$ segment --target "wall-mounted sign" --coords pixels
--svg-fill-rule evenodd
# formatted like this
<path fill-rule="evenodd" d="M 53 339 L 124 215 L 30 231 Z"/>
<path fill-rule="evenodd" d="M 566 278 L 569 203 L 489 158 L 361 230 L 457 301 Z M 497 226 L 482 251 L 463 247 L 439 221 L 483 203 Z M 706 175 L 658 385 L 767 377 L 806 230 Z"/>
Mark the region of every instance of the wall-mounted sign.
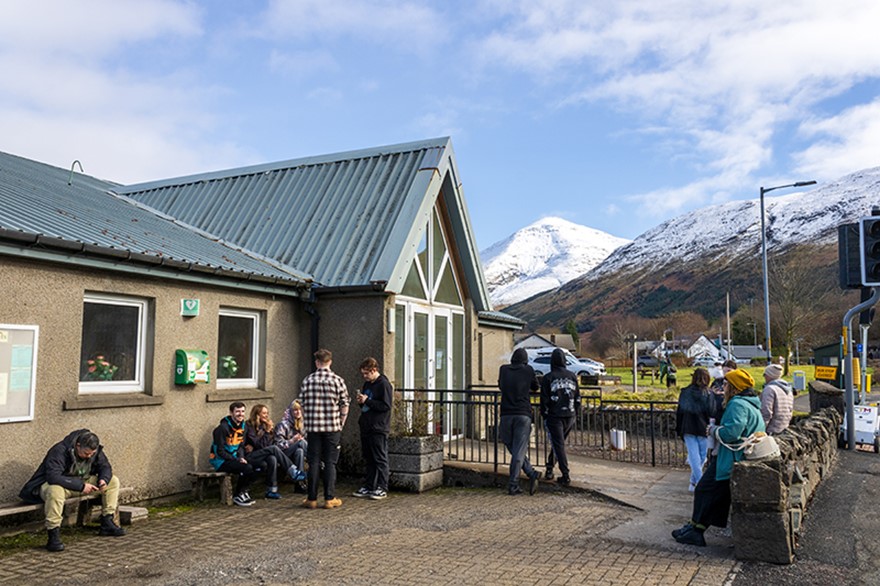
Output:
<path fill-rule="evenodd" d="M 819 380 L 836 380 L 837 376 L 837 367 L 833 366 L 815 366 L 815 378 Z"/>
<path fill-rule="evenodd" d="M 28 421 L 34 419 L 34 406 L 38 337 L 39 327 L 35 325 L 22 325 L 0 324 L 0 422 Z"/>
<path fill-rule="evenodd" d="M 200 303 L 199 299 L 181 299 L 181 316 L 188 317 L 194 317 L 199 315 Z"/>

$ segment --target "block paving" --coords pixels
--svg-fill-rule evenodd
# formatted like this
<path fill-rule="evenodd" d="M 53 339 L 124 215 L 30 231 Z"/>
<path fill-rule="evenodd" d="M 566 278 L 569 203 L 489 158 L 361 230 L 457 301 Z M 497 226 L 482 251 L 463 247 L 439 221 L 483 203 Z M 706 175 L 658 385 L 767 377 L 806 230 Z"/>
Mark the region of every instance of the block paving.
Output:
<path fill-rule="evenodd" d="M 392 492 L 385 501 L 369 501 L 346 496 L 355 486 L 339 487 L 344 506 L 331 510 L 298 508 L 302 496 L 291 494 L 287 485 L 283 501 L 258 500 L 251 508 L 211 506 L 167 518 L 152 518 L 129 527 L 129 535 L 119 538 L 84 537 L 68 543 L 66 551 L 52 554 L 38 547 L 0 557 L 0 584 L 223 584 L 398 584 L 402 585 L 471 584 L 540 584 L 546 586 L 585 584 L 622 585 L 719 585 L 732 583 L 739 565 L 731 557 L 676 545 L 671 539 L 654 545 L 608 537 L 608 532 L 644 513 L 636 509 L 602 501 L 582 492 L 549 492 L 511 497 L 494 488 L 443 488 L 419 495 Z"/>

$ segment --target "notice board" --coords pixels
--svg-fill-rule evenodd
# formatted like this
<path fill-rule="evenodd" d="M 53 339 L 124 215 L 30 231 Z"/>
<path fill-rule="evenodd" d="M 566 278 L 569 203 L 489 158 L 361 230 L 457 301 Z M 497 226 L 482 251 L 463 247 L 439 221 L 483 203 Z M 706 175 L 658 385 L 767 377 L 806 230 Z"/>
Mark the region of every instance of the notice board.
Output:
<path fill-rule="evenodd" d="M 34 325 L 22 325 L 0 324 L 0 423 L 33 420 L 39 326 Z"/>

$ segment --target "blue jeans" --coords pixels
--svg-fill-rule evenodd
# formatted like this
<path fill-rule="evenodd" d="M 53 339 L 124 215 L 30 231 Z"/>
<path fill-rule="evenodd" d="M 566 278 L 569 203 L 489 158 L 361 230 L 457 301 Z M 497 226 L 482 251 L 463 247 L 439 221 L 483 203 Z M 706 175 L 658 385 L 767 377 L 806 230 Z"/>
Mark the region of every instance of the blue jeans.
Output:
<path fill-rule="evenodd" d="M 527 453 L 532 425 L 531 417 L 527 415 L 502 415 L 500 419 L 500 438 L 511 454 L 509 488 L 519 487 L 519 477 L 521 470 L 530 478 L 535 472 L 528 458 Z"/>
<path fill-rule="evenodd" d="M 696 485 L 702 476 L 702 466 L 706 459 L 707 449 L 707 437 L 688 434 L 684 434 L 683 438 L 687 451 L 687 460 L 691 470 L 690 484 Z"/>

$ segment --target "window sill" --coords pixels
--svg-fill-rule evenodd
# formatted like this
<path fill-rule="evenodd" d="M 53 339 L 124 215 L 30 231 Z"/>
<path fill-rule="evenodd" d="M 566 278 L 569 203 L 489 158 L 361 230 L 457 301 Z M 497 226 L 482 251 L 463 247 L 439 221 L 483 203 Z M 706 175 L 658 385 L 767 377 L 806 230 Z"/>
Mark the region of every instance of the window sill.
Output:
<path fill-rule="evenodd" d="M 206 395 L 206 402 L 225 402 L 239 400 L 272 400 L 275 394 L 258 388 L 230 388 L 228 389 L 217 389 L 213 391 L 209 391 Z"/>
<path fill-rule="evenodd" d="M 63 411 L 73 410 L 128 407 L 149 406 L 163 405 L 165 399 L 164 396 L 155 396 L 142 393 L 122 393 L 118 394 L 103 394 L 78 395 L 74 399 L 63 401 Z"/>

